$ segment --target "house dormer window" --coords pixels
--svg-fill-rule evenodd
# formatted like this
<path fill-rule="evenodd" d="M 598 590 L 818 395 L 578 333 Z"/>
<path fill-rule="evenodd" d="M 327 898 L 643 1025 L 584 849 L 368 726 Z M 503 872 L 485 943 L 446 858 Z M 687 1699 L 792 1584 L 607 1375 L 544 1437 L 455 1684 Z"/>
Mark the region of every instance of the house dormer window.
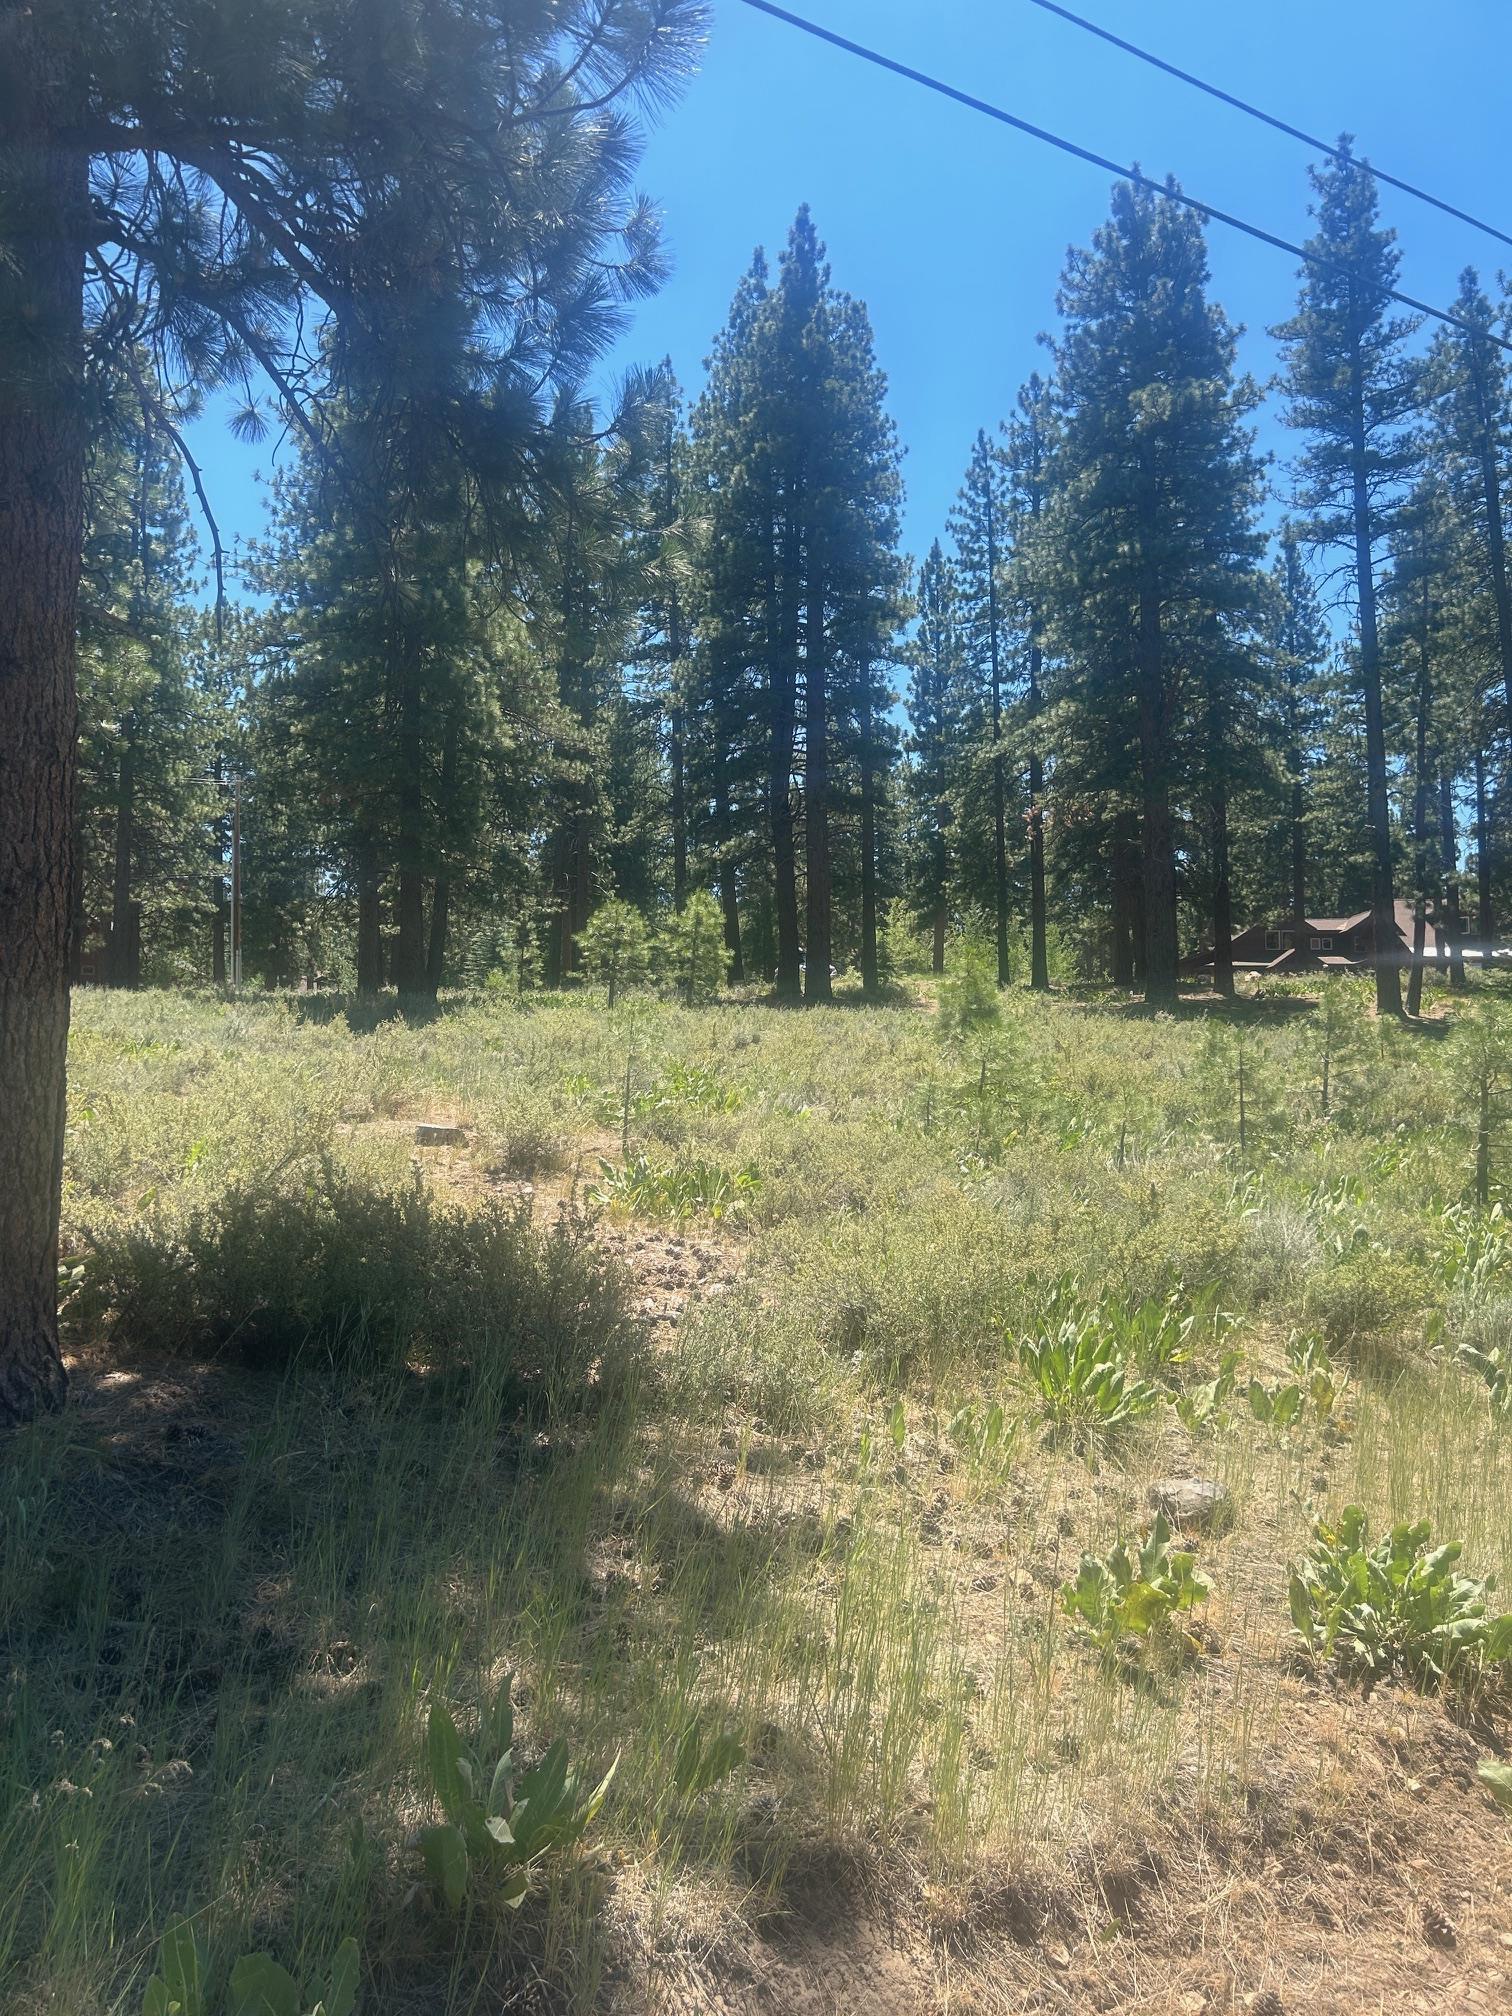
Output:
<path fill-rule="evenodd" d="M 1281 932 L 1277 929 L 1268 929 L 1265 934 L 1265 949 L 1272 951 L 1280 951 L 1282 943 Z"/>
<path fill-rule="evenodd" d="M 1310 941 L 1310 949 L 1317 951 L 1325 951 L 1332 950 L 1334 941 L 1332 935 L 1314 935 Z"/>

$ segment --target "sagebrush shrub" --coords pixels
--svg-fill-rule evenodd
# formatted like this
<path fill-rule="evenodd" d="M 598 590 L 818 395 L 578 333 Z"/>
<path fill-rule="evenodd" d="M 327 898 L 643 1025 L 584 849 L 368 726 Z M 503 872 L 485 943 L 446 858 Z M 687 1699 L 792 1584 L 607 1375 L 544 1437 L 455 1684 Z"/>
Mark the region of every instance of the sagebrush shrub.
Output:
<path fill-rule="evenodd" d="M 471 1210 L 436 1199 L 418 1185 L 395 1192 L 374 1188 L 324 1165 L 301 1189 L 231 1188 L 171 1232 L 149 1222 L 108 1231 L 94 1241 L 76 1303 L 82 1319 L 107 1323 L 118 1342 L 191 1354 L 235 1350 L 254 1365 L 283 1365 L 310 1356 L 362 1373 L 473 1367 L 536 1381 L 573 1382 L 621 1335 L 623 1288 L 615 1266 L 564 1220 L 548 1234 L 533 1226 L 527 1207 L 490 1200 Z"/>

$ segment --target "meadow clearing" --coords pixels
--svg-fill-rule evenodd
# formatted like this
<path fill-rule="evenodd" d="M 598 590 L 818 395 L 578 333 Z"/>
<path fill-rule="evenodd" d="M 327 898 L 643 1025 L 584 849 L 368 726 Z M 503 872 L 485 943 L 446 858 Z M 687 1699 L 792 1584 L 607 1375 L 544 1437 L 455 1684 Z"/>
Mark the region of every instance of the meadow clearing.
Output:
<path fill-rule="evenodd" d="M 1362 981 L 1150 1016 L 1121 997 L 1006 997 L 985 1021 L 960 993 L 791 1013 L 761 1004 L 458 995 L 418 1022 L 314 998 L 81 993 L 75 1003 L 63 1224 L 70 1405 L 9 1441 L 0 1468 L 0 2002 L 19 2013 L 166 2010 L 164 1931 L 189 1919 L 211 2009 L 235 1961 L 265 1949 L 313 2001 L 352 1938 L 367 2012 L 558 2011 L 1493 2011 L 1512 2002 L 1512 1825 L 1492 1796 L 1509 1729 L 1500 1602 L 1453 1580 L 1512 1582 L 1512 1226 L 1502 1212 L 1512 1028 L 1493 984 L 1431 999 L 1422 1025 L 1376 1022 Z M 526 1840 L 520 1771 L 565 1749 L 569 1779 L 529 1791 L 556 1818 L 527 1854 L 490 1863 L 446 1728 L 491 1772 L 504 1675 L 513 1675 L 513 1827 Z M 1422 1519 L 1398 1548 L 1402 1612 L 1329 1610 L 1327 1545 L 1295 1581 L 1321 1520 L 1337 1562 Z M 467 1846 L 460 1868 L 432 1828 L 452 1818 Z M 1412 1576 L 1447 1541 L 1463 1555 Z"/>

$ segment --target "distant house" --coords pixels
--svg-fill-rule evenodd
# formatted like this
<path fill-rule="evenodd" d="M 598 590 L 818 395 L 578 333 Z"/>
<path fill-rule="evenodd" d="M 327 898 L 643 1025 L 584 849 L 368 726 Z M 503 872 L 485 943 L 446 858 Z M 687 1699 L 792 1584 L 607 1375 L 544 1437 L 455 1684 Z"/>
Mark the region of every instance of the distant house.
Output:
<path fill-rule="evenodd" d="M 1364 971 L 1377 963 L 1373 911 L 1367 910 L 1344 917 L 1286 917 L 1274 923 L 1251 925 L 1231 938 L 1233 971 L 1282 976 L 1313 971 Z M 1414 927 L 1414 905 L 1399 899 L 1395 905 L 1395 929 L 1383 955 L 1391 963 L 1404 966 L 1411 963 Z M 1183 962 L 1182 970 L 1192 976 L 1212 971 L 1215 951 L 1208 945 Z M 1431 911 L 1426 918 L 1425 955 L 1430 958 L 1437 956 L 1440 940 L 1440 923 Z"/>

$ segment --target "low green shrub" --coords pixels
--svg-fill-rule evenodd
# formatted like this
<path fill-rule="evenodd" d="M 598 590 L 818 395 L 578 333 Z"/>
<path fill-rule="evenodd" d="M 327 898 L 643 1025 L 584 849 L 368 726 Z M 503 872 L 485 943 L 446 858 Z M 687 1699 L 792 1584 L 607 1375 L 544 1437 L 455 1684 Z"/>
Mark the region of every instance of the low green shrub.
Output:
<path fill-rule="evenodd" d="M 177 1232 L 148 1221 L 109 1229 L 95 1238 L 70 1313 L 103 1326 L 121 1343 L 196 1355 L 235 1350 L 254 1365 L 281 1366 L 311 1356 L 360 1373 L 469 1367 L 531 1378 L 573 1382 L 622 1335 L 623 1285 L 615 1266 L 565 1219 L 547 1233 L 534 1228 L 527 1207 L 490 1201 L 473 1211 L 436 1199 L 417 1184 L 396 1193 L 372 1187 L 323 1164 L 302 1189 L 233 1188 L 190 1215 Z"/>
<path fill-rule="evenodd" d="M 993 1401 L 984 1406 L 967 1403 L 958 1408 L 946 1426 L 946 1434 L 972 1469 L 1000 1478 L 1009 1468 L 1017 1442 L 1019 1422 L 1007 1419 L 1000 1403 Z"/>
<path fill-rule="evenodd" d="M 1397 1255 L 1364 1245 L 1354 1247 L 1337 1264 L 1314 1275 L 1309 1283 L 1307 1314 L 1332 1348 L 1346 1349 L 1372 1339 L 1390 1338 L 1409 1330 L 1414 1320 L 1439 1300 L 1441 1292 L 1418 1264 Z"/>
<path fill-rule="evenodd" d="M 1487 1602 L 1492 1585 L 1458 1573 L 1461 1544 L 1455 1541 L 1430 1549 L 1428 1520 L 1398 1524 L 1372 1546 L 1363 1508 L 1350 1505 L 1335 1527 L 1319 1521 L 1309 1553 L 1291 1572 L 1289 1595 L 1292 1620 L 1307 1649 L 1336 1659 L 1345 1674 L 1369 1687 L 1398 1671 L 1421 1687 L 1475 1679 L 1512 1659 L 1512 1614 L 1493 1615 Z"/>
<path fill-rule="evenodd" d="M 1499 1422 L 1512 1420 L 1512 1352 L 1494 1345 L 1482 1349 L 1470 1344 L 1461 1344 L 1457 1353 L 1458 1360 L 1481 1378 L 1486 1385 L 1493 1419 Z"/>

